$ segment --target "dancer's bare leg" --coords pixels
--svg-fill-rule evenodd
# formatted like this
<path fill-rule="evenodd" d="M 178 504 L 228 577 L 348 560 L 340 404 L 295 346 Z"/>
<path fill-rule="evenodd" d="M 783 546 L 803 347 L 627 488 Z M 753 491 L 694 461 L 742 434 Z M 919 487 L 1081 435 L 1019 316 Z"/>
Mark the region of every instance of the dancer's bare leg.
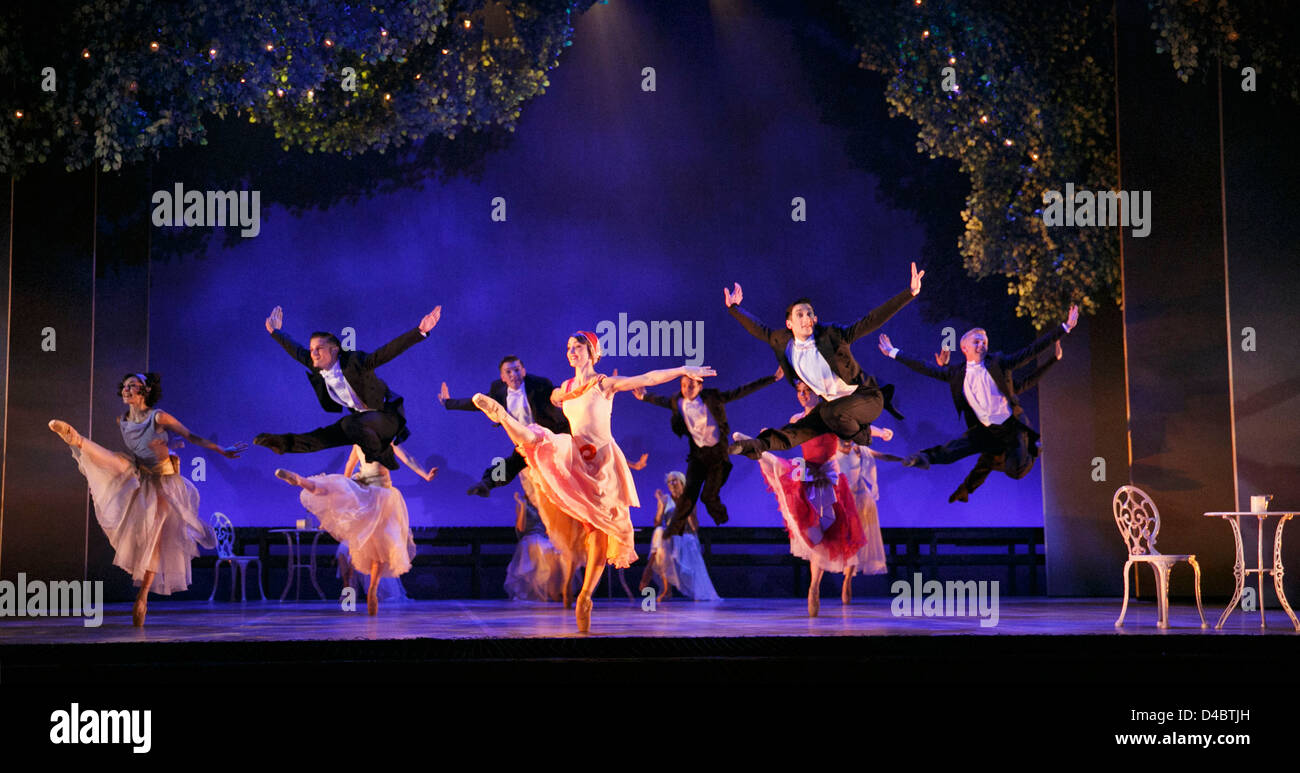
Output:
<path fill-rule="evenodd" d="M 492 420 L 500 424 L 506 431 L 511 440 L 517 446 L 525 446 L 536 442 L 536 435 L 533 431 L 513 417 L 496 401 L 481 393 L 476 393 L 472 398 L 472 402 Z"/>
<path fill-rule="evenodd" d="M 842 603 L 846 605 L 850 604 L 852 599 L 852 579 L 856 573 L 856 567 L 845 567 L 841 597 Z"/>
<path fill-rule="evenodd" d="M 154 579 L 155 575 L 155 571 L 146 571 L 136 599 L 133 606 L 132 615 L 133 626 L 138 627 L 143 627 L 147 611 L 147 599 L 150 587 Z"/>
<path fill-rule="evenodd" d="M 378 608 L 378 597 L 377 597 L 379 581 L 379 565 L 377 561 L 373 561 L 370 568 L 369 583 L 367 594 L 367 608 L 369 616 L 376 616 Z"/>
<path fill-rule="evenodd" d="M 810 617 L 815 617 L 819 614 L 820 596 L 820 586 L 823 575 L 823 571 L 822 567 L 815 563 L 810 563 L 811 577 L 807 601 L 808 605 L 808 613 Z"/>
<path fill-rule="evenodd" d="M 314 492 L 316 488 L 315 483 L 308 478 L 303 477 L 294 472 L 281 468 L 275 471 L 275 476 L 292 485 L 298 486 L 309 492 Z"/>
<path fill-rule="evenodd" d="M 661 550 L 658 557 L 657 568 L 662 591 L 656 602 L 662 602 L 671 596 L 671 587 L 666 577 L 666 569 L 665 564 L 668 558 L 662 553 L 667 552 Z"/>
<path fill-rule="evenodd" d="M 562 553 L 561 564 L 563 576 L 562 601 L 565 609 L 572 608 L 573 604 L 572 587 L 572 582 L 574 571 L 574 563 L 572 558 L 564 557 Z"/>
<path fill-rule="evenodd" d="M 607 545 L 607 535 L 598 529 L 590 529 L 587 533 L 585 539 L 587 547 L 587 562 L 583 585 L 576 602 L 575 615 L 579 631 L 585 633 L 589 631 L 592 606 L 592 595 L 602 575 L 606 561 Z"/>
<path fill-rule="evenodd" d="M 71 425 L 59 420 L 51 420 L 48 425 L 65 443 L 74 448 L 78 449 L 96 465 L 123 472 L 130 468 L 130 462 L 121 456 L 80 435 Z"/>

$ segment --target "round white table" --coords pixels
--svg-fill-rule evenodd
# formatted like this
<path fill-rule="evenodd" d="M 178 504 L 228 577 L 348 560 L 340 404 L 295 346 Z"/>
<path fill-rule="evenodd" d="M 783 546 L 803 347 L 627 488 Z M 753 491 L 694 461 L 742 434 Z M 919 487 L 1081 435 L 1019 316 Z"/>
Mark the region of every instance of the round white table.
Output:
<path fill-rule="evenodd" d="M 1263 574 L 1272 575 L 1275 591 L 1283 608 L 1289 617 L 1296 631 L 1300 631 L 1300 623 L 1288 602 L 1283 587 L 1282 537 L 1284 524 L 1298 513 L 1292 512 L 1205 512 L 1204 516 L 1224 518 L 1232 526 L 1236 553 L 1234 568 L 1235 589 L 1231 600 L 1214 628 L 1221 629 L 1227 618 L 1240 602 L 1246 576 L 1250 574 L 1257 574 L 1258 602 L 1261 628 L 1265 627 L 1263 588 Z M 1255 568 L 1245 568 L 1243 541 L 1240 528 L 1241 517 L 1254 517 L 1258 520 L 1257 541 L 1257 560 Z M 1274 539 L 1272 568 L 1263 568 L 1263 539 L 1264 523 L 1269 518 L 1278 518 Z"/>

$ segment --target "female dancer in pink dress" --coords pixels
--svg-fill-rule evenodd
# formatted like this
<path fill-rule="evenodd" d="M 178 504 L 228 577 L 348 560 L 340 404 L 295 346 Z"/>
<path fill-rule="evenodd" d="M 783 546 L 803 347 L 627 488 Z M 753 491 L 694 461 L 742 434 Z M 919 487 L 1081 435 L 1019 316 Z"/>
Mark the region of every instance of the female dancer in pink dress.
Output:
<path fill-rule="evenodd" d="M 866 514 L 854 493 L 854 482 L 841 472 L 836 461 L 840 440 L 833 434 L 823 434 L 801 444 L 802 458 L 791 461 L 764 451 L 759 460 L 761 472 L 775 496 L 789 534 L 791 554 L 809 561 L 811 574 L 807 603 L 809 616 L 817 616 L 820 605 L 820 584 L 825 571 L 844 573 L 841 600 L 846 604 L 851 601 L 851 580 L 862 565 L 875 573 L 872 558 L 875 551 L 870 543 Z M 805 409 L 791 418 L 792 423 L 812 411 L 821 399 L 800 381 L 796 387 L 799 400 Z M 888 440 L 892 431 L 871 427 L 872 436 Z M 745 439 L 741 433 L 733 433 L 733 439 Z"/>
<path fill-rule="evenodd" d="M 276 470 L 275 475 L 290 484 L 301 487 L 300 500 L 303 506 L 317 517 L 324 529 L 339 542 L 348 546 L 349 561 L 356 571 L 368 575 L 367 610 L 370 616 L 377 615 L 380 579 L 398 577 L 410 570 L 416 550 L 409 524 L 409 515 L 402 493 L 392 486 L 390 473 L 382 463 L 365 461 L 362 449 L 354 444 L 343 474 L 323 474 L 305 477 L 283 468 Z M 398 445 L 392 445 L 396 457 L 426 481 L 431 481 L 437 473 L 436 466 L 427 472 Z M 360 468 L 354 478 L 351 471 L 359 464 Z"/>
<path fill-rule="evenodd" d="M 198 517 L 199 491 L 179 470 L 179 458 L 170 454 L 169 431 L 192 443 L 234 459 L 247 447 L 246 442 L 223 448 L 195 434 L 169 414 L 155 407 L 161 396 L 160 376 L 155 373 L 128 374 L 117 387 L 127 411 L 117 419 L 128 454 L 114 453 L 78 433 L 72 426 L 60 420 L 51 420 L 48 425 L 69 447 L 89 485 L 97 518 L 115 552 L 114 563 L 132 575 L 133 584 L 140 587 L 132 612 L 133 626 L 144 625 L 149 591 L 164 595 L 187 589 L 191 581 L 191 559 L 199 555 L 198 547 L 215 548 L 215 539 L 209 525 Z"/>
<path fill-rule="evenodd" d="M 686 366 L 649 372 L 636 376 L 607 376 L 593 371 L 600 354 L 595 333 L 580 330 L 567 340 L 567 359 L 576 374 L 553 392 L 552 401 L 561 407 L 571 426 L 572 435 L 555 434 L 536 424 L 524 425 L 512 417 L 499 403 L 480 393 L 473 396 L 473 403 L 494 421 L 502 425 L 527 462 L 538 497 L 539 510 L 553 544 L 563 551 L 583 543 L 586 554 L 586 571 L 574 611 L 580 632 L 589 631 L 593 592 L 607 563 L 626 569 L 636 558 L 629 508 L 640 506 L 628 463 L 609 431 L 613 397 L 617 392 L 664 383 L 685 375 L 696 379 L 716 375 L 712 368 Z"/>

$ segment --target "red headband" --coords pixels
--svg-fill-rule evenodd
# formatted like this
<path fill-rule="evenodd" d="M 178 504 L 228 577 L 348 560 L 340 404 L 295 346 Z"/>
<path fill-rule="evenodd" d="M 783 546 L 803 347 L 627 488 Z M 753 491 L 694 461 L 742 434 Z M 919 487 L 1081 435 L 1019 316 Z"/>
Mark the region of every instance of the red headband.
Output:
<path fill-rule="evenodd" d="M 579 330 L 578 334 L 586 338 L 592 352 L 593 364 L 598 361 L 601 355 L 601 350 L 596 335 L 592 332 Z"/>

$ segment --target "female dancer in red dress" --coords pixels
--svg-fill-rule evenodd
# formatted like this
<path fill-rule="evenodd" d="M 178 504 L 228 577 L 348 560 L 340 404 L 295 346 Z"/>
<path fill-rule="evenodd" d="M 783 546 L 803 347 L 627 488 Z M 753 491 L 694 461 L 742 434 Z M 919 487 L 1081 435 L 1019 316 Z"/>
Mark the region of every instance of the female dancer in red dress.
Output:
<path fill-rule="evenodd" d="M 567 339 L 567 358 L 575 374 L 552 393 L 552 402 L 561 406 L 571 426 L 572 435 L 555 434 L 537 424 L 525 425 L 513 418 L 499 403 L 480 393 L 473 396 L 473 403 L 504 428 L 531 468 L 540 513 L 553 543 L 562 550 L 572 549 L 581 543 L 586 553 L 586 569 L 575 611 L 579 631 L 589 631 L 593 592 L 607 562 L 624 569 L 637 559 L 629 508 L 640 506 L 628 463 L 609 431 L 613 397 L 618 392 L 660 384 L 685 375 L 697 379 L 715 375 L 713 368 L 686 366 L 649 372 L 636 376 L 608 376 L 595 372 L 594 366 L 600 355 L 597 337 L 592 332 L 580 331 Z"/>

